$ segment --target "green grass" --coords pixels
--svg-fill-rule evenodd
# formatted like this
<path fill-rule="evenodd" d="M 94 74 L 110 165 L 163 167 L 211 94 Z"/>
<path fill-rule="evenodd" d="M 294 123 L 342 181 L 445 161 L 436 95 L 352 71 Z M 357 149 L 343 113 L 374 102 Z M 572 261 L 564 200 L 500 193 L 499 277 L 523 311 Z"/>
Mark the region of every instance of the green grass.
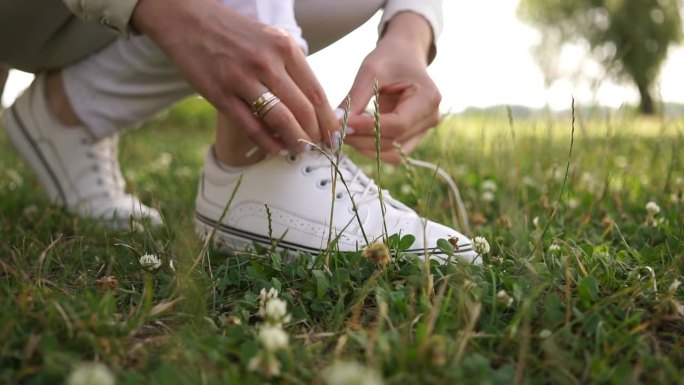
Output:
<path fill-rule="evenodd" d="M 213 138 L 213 115 L 205 103 L 191 99 L 143 128 L 122 137 L 121 159 L 130 188 L 161 209 L 168 225 L 159 231 L 110 231 L 49 205 L 36 180 L 0 132 L 0 384 L 60 384 L 80 362 L 97 361 L 109 367 L 119 384 L 257 384 L 268 382 L 291 384 L 325 384 L 323 369 L 338 361 L 357 361 L 381 374 L 386 384 L 569 384 L 684 383 L 684 287 L 672 290 L 670 285 L 684 274 L 684 121 L 598 118 L 577 123 L 565 191 L 558 201 L 567 166 L 571 129 L 571 120 L 507 120 L 505 110 L 497 117 L 446 119 L 417 150 L 414 157 L 442 164 L 457 180 L 473 223 L 473 234 L 487 237 L 492 248 L 483 265 L 425 266 L 418 257 L 404 255 L 382 268 L 357 255 L 334 255 L 329 271 L 318 264 L 309 269 L 307 255 L 286 264 L 279 255 L 269 252 L 229 257 L 209 252 L 209 262 L 188 271 L 203 247 L 192 226 L 194 194 L 204 151 Z M 293 317 L 284 327 L 290 338 L 289 349 L 277 352 L 283 375 L 270 379 L 246 367 L 260 349 L 257 341 L 259 290 L 274 287 L 279 290 Z M 432 172 L 416 170 L 416 179 L 404 167 L 382 166 L 382 181 L 395 195 L 434 220 L 453 225 L 455 219 L 446 186 L 432 180 Z M 159 255 L 165 264 L 153 274 L 139 267 L 138 258 L 147 253 Z M 651 226 L 647 224 L 646 202 L 656 201 L 662 209 Z M 483 181 L 495 181 L 494 200 L 484 199 Z M 362 161 L 372 171 L 373 160 Z"/>

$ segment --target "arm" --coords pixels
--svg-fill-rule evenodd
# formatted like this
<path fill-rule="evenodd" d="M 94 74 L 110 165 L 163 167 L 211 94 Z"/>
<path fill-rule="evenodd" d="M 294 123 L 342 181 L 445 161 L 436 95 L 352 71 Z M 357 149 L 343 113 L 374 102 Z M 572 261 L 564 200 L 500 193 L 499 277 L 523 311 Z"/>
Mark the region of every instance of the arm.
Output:
<path fill-rule="evenodd" d="M 411 12 L 416 14 L 422 16 L 429 25 L 432 31 L 432 39 L 428 54 L 428 63 L 432 62 L 436 55 L 436 49 L 435 42 L 440 35 L 443 29 L 443 23 L 442 0 L 424 0 L 420 1 L 410 0 L 389 0 L 385 6 L 383 15 L 378 28 L 379 36 L 383 36 L 387 26 L 394 16 L 401 12 Z"/>
<path fill-rule="evenodd" d="M 117 29 L 124 34 L 132 28 L 147 36 L 161 48 L 188 83 L 220 111 L 233 117 L 253 142 L 267 152 L 276 152 L 284 148 L 300 152 L 304 147 L 303 141 L 320 142 L 328 137 L 327 132 L 335 130 L 337 122 L 322 88 L 309 66 L 302 50 L 292 37 L 280 29 L 250 18 L 216 0 L 65 0 L 75 12 L 91 19 L 116 21 Z M 251 103 L 266 91 L 271 91 L 282 100 L 263 120 L 252 116 Z M 110 15 L 118 15 L 116 19 L 110 19 Z"/>
<path fill-rule="evenodd" d="M 130 32 L 130 21 L 134 10 L 139 0 L 63 0 L 65 4 L 76 16 L 87 21 L 97 22 L 115 31 L 124 36 L 128 36 Z"/>

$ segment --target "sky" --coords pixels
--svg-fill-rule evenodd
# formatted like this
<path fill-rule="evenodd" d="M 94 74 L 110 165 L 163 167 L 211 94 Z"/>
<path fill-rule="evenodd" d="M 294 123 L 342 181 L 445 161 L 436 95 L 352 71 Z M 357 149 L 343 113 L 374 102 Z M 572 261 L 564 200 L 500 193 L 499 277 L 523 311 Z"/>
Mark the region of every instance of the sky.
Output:
<path fill-rule="evenodd" d="M 444 0 L 444 30 L 438 42 L 438 56 L 429 68 L 429 72 L 440 89 L 443 97 L 441 110 L 458 112 L 470 106 L 481 107 L 504 104 L 538 107 L 549 106 L 554 109 L 567 109 L 573 95 L 579 104 L 599 104 L 617 107 L 625 103 L 637 104 L 638 94 L 632 86 L 603 81 L 598 88 L 577 81 L 561 80 L 549 87 L 545 86 L 544 77 L 531 54 L 531 49 L 539 40 L 538 32 L 522 23 L 516 17 L 517 0 Z M 333 104 L 339 103 L 347 93 L 363 57 L 372 50 L 376 40 L 378 15 L 372 20 L 332 46 L 310 57 L 309 61 Z M 672 48 L 661 72 L 659 91 L 664 101 L 684 103 L 684 47 Z M 563 50 L 561 58 L 562 72 L 568 74 L 580 72 L 600 73 L 600 68 L 583 60 L 583 49 L 577 45 Z M 31 80 L 31 75 L 13 72 L 2 99 L 3 105 L 8 105 Z"/>

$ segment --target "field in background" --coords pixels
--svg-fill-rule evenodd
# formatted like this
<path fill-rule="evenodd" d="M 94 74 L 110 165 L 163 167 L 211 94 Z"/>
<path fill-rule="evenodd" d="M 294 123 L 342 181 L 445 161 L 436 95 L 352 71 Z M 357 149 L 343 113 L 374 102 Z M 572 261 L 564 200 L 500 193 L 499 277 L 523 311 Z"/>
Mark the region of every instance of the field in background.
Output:
<path fill-rule="evenodd" d="M 130 188 L 161 209 L 167 224 L 164 229 L 111 232 L 50 206 L 35 179 L 0 133 L 0 383 L 58 384 L 83 362 L 103 362 L 119 384 L 230 383 L 340 384 L 339 375 L 329 369 L 334 362 L 357 362 L 382 376 L 386 384 L 631 383 L 682 383 L 684 362 L 684 287 L 677 286 L 684 273 L 684 124 L 683 120 L 616 118 L 606 114 L 576 121 L 571 162 L 567 166 L 572 130 L 571 118 L 520 119 L 505 110 L 484 116 L 447 117 L 412 156 L 442 165 L 455 179 L 466 203 L 474 236 L 485 236 L 492 247 L 482 266 L 426 266 L 417 258 L 406 255 L 381 268 L 357 255 L 335 255 L 329 270 L 319 263 L 309 270 L 307 256 L 288 264 L 269 250 L 230 258 L 210 252 L 195 269 L 190 269 L 203 250 L 192 225 L 194 195 L 203 155 L 213 136 L 213 118 L 210 107 L 194 98 L 121 139 L 121 160 Z M 454 226 L 455 218 L 447 188 L 427 170 L 382 166 L 383 187 L 430 218 Z M 276 353 L 283 373 L 269 380 L 264 370 L 248 371 L 248 364 L 261 350 L 257 341 L 259 290 L 274 287 L 279 290 L 293 318 L 284 328 L 289 336 L 289 348 Z M 153 273 L 142 269 L 137 260 L 147 253 L 159 255 L 164 265 Z M 647 214 L 647 202 L 657 203 L 660 213 Z M 370 170 L 373 162 L 361 160 Z"/>

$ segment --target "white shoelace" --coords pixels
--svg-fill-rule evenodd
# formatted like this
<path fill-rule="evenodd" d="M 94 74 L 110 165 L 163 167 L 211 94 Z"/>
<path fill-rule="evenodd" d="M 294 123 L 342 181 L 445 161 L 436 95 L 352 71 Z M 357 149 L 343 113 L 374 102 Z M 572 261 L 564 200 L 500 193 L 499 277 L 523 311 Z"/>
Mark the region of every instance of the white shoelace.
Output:
<path fill-rule="evenodd" d="M 88 147 L 86 155 L 92 162 L 90 169 L 77 179 L 85 178 L 90 174 L 95 173 L 97 176 L 91 193 L 86 196 L 82 197 L 82 200 L 98 199 L 103 197 L 111 199 L 123 195 L 125 184 L 120 168 L 118 160 L 118 136 L 111 137 L 102 139 L 95 143 L 83 143 Z"/>
<path fill-rule="evenodd" d="M 350 192 L 354 198 L 357 206 L 376 201 L 378 197 L 378 188 L 373 179 L 369 178 L 356 164 L 344 154 L 340 154 L 340 160 L 337 166 Z M 446 182 L 455 199 L 458 213 L 458 219 L 462 230 L 469 233 L 470 231 L 469 221 L 466 209 L 457 185 L 448 173 L 442 168 L 435 164 L 428 162 L 407 157 L 407 161 L 412 165 L 432 170 Z M 316 150 L 310 150 L 316 153 L 314 154 L 311 163 L 306 166 L 308 171 L 313 171 L 322 168 L 331 168 L 330 159 Z M 382 189 L 383 201 L 392 205 L 397 208 L 405 208 L 405 206 L 393 198 L 387 190 Z M 333 182 L 330 177 L 320 181 L 322 185 Z M 335 159 L 335 153 L 327 154 L 331 159 Z M 341 192 L 336 192 L 337 197 Z"/>

